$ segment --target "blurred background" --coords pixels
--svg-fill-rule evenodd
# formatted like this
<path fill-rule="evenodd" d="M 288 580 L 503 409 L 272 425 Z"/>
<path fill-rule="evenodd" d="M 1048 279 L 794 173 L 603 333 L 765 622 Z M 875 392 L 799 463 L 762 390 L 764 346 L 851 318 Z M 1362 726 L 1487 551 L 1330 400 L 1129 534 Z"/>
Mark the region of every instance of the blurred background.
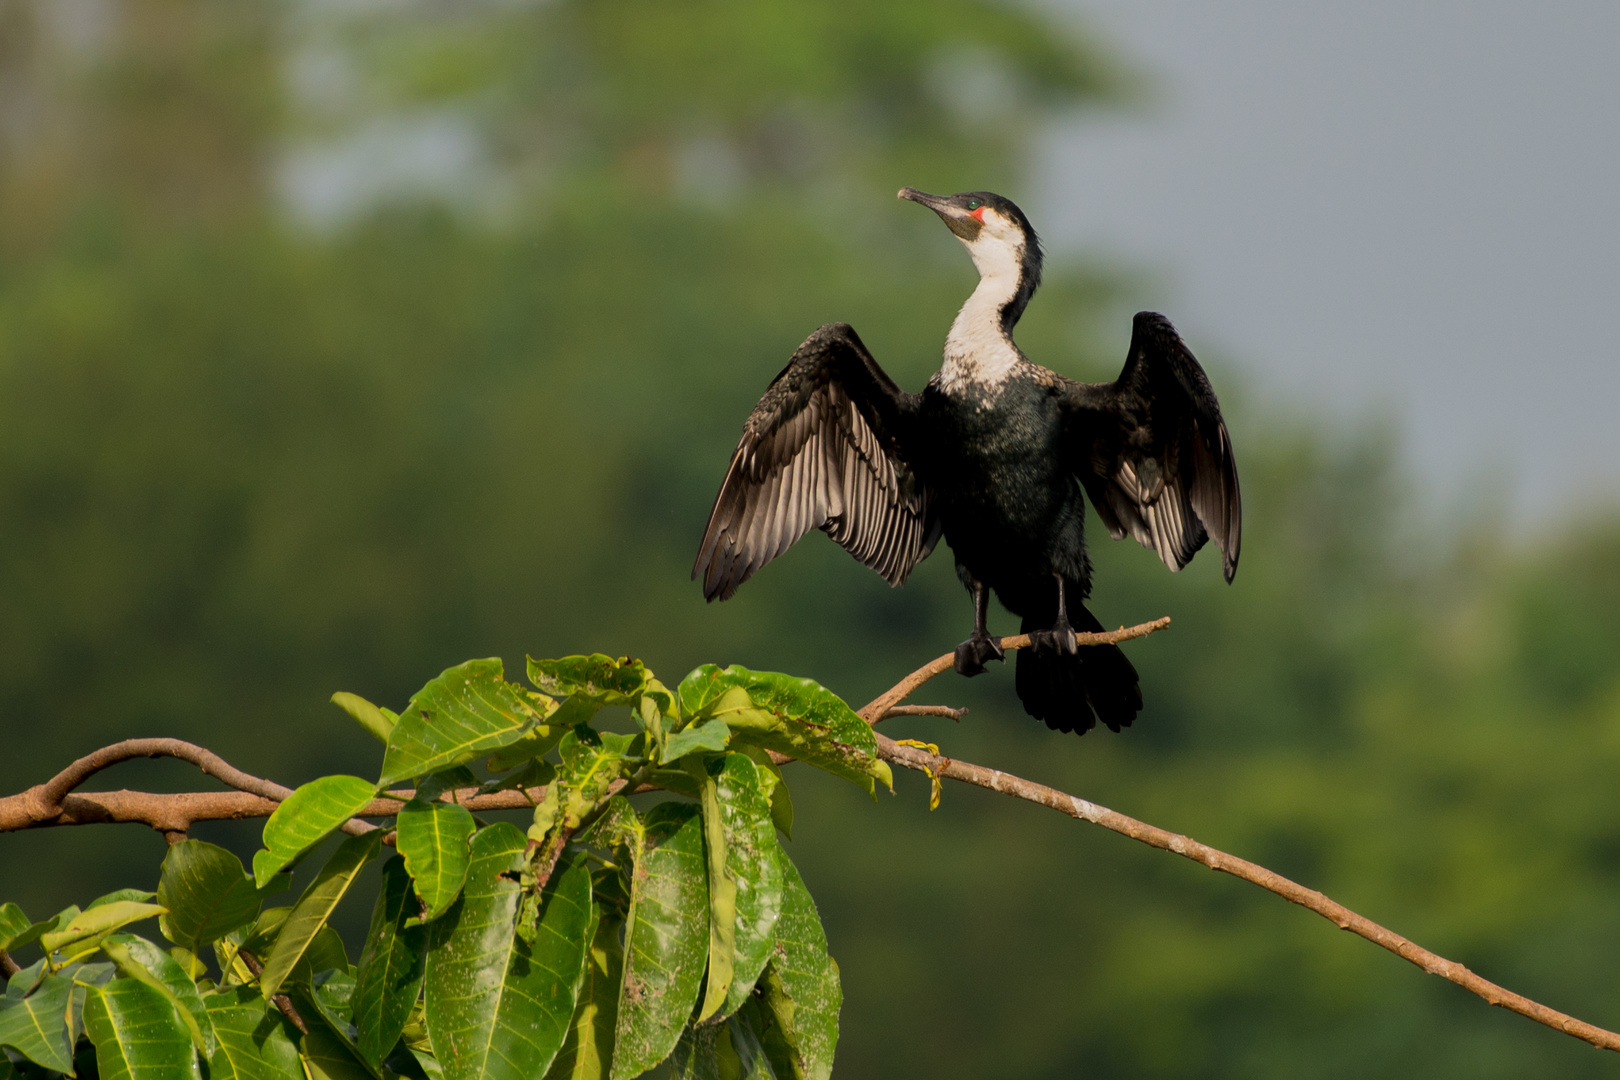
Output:
<path fill-rule="evenodd" d="M 724 605 L 706 606 L 686 574 L 741 420 L 793 348 L 821 322 L 849 320 L 904 387 L 921 387 L 974 273 L 954 239 L 895 189 L 996 189 L 1020 202 L 1051 242 L 1050 276 L 1017 333 L 1032 357 L 1077 378 L 1112 378 L 1137 308 L 1166 310 L 1212 373 L 1233 433 L 1247 509 L 1243 566 L 1229 589 L 1208 555 L 1173 577 L 1146 551 L 1097 536 L 1096 612 L 1107 625 L 1172 615 L 1173 629 L 1132 646 L 1148 707 L 1127 733 L 1058 737 L 1022 716 L 1007 673 L 932 683 L 920 700 L 972 706 L 962 725 L 917 718 L 890 726 L 1263 862 L 1520 992 L 1610 1028 L 1620 1022 L 1620 438 L 1611 427 L 1620 369 L 1607 317 L 1617 290 L 1615 7 L 1510 5 L 749 0 L 343 0 L 223 5 L 194 0 L 0 0 L 0 726 L 8 792 L 41 781 L 80 753 L 125 736 L 178 735 L 283 783 L 377 768 L 378 747 L 325 700 L 341 688 L 396 707 L 439 669 L 472 656 L 630 652 L 669 679 L 706 660 L 812 675 L 858 704 L 966 635 L 971 607 L 942 556 L 897 592 L 813 535 Z M 1615 1075 L 1598 1051 L 1499 1010 L 1247 885 L 1028 805 L 956 788 L 931 815 L 920 776 L 873 803 L 847 784 L 794 774 L 799 826 L 790 847 L 823 911 L 845 983 L 840 1077 L 1561 1077 Z M 0 836 L 0 894 L 37 915 L 155 875 L 163 840 L 134 828 L 97 827 Z M 109 786 L 191 789 L 199 779 L 177 763 L 140 763 L 101 778 Z M 250 855 L 258 827 L 215 824 L 194 833 Z"/>

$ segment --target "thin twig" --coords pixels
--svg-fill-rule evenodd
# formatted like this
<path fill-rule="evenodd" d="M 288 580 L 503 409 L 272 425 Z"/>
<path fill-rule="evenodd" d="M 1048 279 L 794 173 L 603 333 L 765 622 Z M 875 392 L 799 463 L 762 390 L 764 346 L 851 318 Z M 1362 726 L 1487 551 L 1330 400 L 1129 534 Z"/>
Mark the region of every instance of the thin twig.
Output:
<path fill-rule="evenodd" d="M 140 758 L 172 757 L 193 764 L 205 773 L 236 789 L 273 804 L 285 800 L 293 791 L 274 782 L 240 771 L 211 751 L 183 740 L 168 738 L 127 739 L 100 749 L 76 761 L 45 783 L 0 801 L 0 831 L 46 822 L 63 815 L 74 790 L 101 771 L 115 764 Z M 160 825 L 154 824 L 172 843 L 183 836 L 190 822 L 179 824 L 176 816 Z M 374 827 L 360 821 L 352 821 L 343 826 L 346 833 L 363 833 Z"/>
<path fill-rule="evenodd" d="M 6 951 L 0 949 L 0 977 L 8 980 L 22 969 Z"/>
<path fill-rule="evenodd" d="M 291 789 L 236 769 L 213 752 L 186 741 L 170 738 L 127 739 L 98 750 L 76 761 L 39 788 L 40 798 L 47 809 L 59 808 L 64 797 L 92 776 L 113 764 L 138 758 L 171 757 L 186 761 L 231 787 L 279 801 L 291 794 Z"/>
<path fill-rule="evenodd" d="M 954 653 L 941 656 L 921 667 L 861 709 L 858 714 L 869 723 L 892 714 L 894 708 L 932 678 L 952 668 L 954 664 Z M 1077 644 L 1082 647 L 1117 643 L 1146 636 L 1167 627 L 1171 621 L 1169 617 L 1162 617 L 1150 622 L 1112 631 L 1075 633 Z M 1027 633 L 999 639 L 1003 651 L 1011 651 L 1029 646 L 1030 640 Z"/>
<path fill-rule="evenodd" d="M 873 723 L 900 716 L 920 716 L 943 717 L 958 721 L 970 711 L 966 708 L 956 708 L 945 706 L 898 705 L 890 708 Z"/>
<path fill-rule="evenodd" d="M 1471 991 L 1493 1005 L 1502 1007 L 1603 1049 L 1620 1051 L 1620 1034 L 1600 1028 L 1516 994 L 1354 912 L 1321 893 L 1301 885 L 1256 864 L 1052 788 L 1001 771 L 937 755 L 912 746 L 901 745 L 875 732 L 882 759 L 907 768 L 978 786 L 1045 806 L 1242 879 L 1317 913 L 1340 927 L 1380 946 L 1423 969 Z"/>
<path fill-rule="evenodd" d="M 33 816 L 36 803 L 31 797 L 38 788 L 0 799 L 0 833 L 33 828 L 106 823 L 134 823 L 148 826 L 165 835 L 187 832 L 193 824 L 200 821 L 269 818 L 280 802 L 244 792 L 196 792 L 165 794 L 125 790 L 68 794 L 58 812 L 49 816 Z M 460 804 L 475 812 L 508 809 L 530 809 L 545 792 L 544 787 L 479 794 L 474 787 L 456 792 Z M 400 799 L 378 798 L 363 808 L 355 817 L 389 818 L 397 814 L 404 803 Z M 352 824 L 364 827 L 350 831 L 368 831 L 372 826 L 355 820 Z M 411 792 L 394 792 L 408 799 Z"/>

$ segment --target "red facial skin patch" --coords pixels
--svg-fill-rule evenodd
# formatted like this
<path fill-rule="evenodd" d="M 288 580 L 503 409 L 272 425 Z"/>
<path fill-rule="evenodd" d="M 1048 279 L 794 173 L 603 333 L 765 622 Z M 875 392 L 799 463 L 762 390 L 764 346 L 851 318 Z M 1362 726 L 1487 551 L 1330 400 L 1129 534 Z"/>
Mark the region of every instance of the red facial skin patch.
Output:
<path fill-rule="evenodd" d="M 970 216 L 983 223 L 983 216 L 986 208 L 981 206 L 981 207 L 970 212 Z"/>

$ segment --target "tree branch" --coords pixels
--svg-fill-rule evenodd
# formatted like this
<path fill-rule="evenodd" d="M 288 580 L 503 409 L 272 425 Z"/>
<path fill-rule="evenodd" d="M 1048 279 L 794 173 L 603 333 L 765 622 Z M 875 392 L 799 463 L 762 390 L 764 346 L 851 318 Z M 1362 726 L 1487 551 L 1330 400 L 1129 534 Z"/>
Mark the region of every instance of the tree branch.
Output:
<path fill-rule="evenodd" d="M 264 818 L 270 816 L 293 789 L 240 771 L 209 750 L 176 738 L 130 739 L 102 748 L 73 763 L 50 780 L 16 795 L 0 798 L 0 833 L 39 827 L 104 823 L 144 823 L 172 840 L 183 836 L 196 821 Z M 125 790 L 76 794 L 74 789 L 101 770 L 120 762 L 142 758 L 172 757 L 192 764 L 238 791 L 161 794 Z M 446 794 L 471 811 L 532 808 L 544 795 L 544 787 L 481 793 L 479 788 L 469 787 Z M 414 790 L 389 791 L 390 798 L 376 798 L 341 828 L 355 835 L 377 828 L 359 818 L 396 816 L 402 803 L 414 796 Z"/>
<path fill-rule="evenodd" d="M 1047 786 L 997 770 L 960 761 L 897 742 L 874 731 L 883 760 L 936 777 L 948 778 L 1042 805 L 1157 848 L 1163 849 L 1249 882 L 1319 914 L 1340 927 L 1386 949 L 1428 972 L 1451 981 L 1487 1001 L 1601 1048 L 1620 1052 L 1620 1034 L 1589 1024 L 1506 989 L 1356 913 L 1318 891 L 1310 889 L 1254 863 Z"/>
<path fill-rule="evenodd" d="M 77 824 L 89 821 L 144 820 L 172 841 L 182 837 L 192 821 L 215 817 L 264 817 L 256 811 L 268 806 L 268 813 L 293 790 L 237 769 L 211 751 L 177 738 L 126 739 L 79 759 L 45 783 L 0 801 L 0 832 L 46 824 Z M 156 807 L 146 800 L 165 797 L 133 792 L 105 793 L 126 798 L 82 797 L 71 794 L 85 781 L 116 763 L 141 758 L 171 757 L 188 762 L 253 799 L 234 798 L 222 801 L 205 793 L 188 793 Z M 374 827 L 358 821 L 345 824 L 345 832 L 362 833 Z"/>
<path fill-rule="evenodd" d="M 31 817 L 23 800 L 37 789 L 0 799 L 0 833 L 32 828 L 105 823 L 132 823 L 146 825 L 162 833 L 184 833 L 198 821 L 268 818 L 279 802 L 244 792 L 196 792 L 163 794 L 124 790 L 67 795 L 58 813 L 47 817 Z M 476 787 L 457 790 L 455 799 L 469 810 L 529 809 L 544 796 L 544 787 L 479 794 Z M 362 809 L 357 817 L 392 817 L 399 812 L 401 801 L 378 798 Z M 413 791 L 392 792 L 407 801 Z M 354 822 L 364 832 L 373 827 L 362 822 Z"/>
<path fill-rule="evenodd" d="M 858 714 L 870 724 L 893 715 L 902 715 L 895 712 L 895 707 L 928 681 L 953 667 L 955 654 L 946 654 L 921 667 L 861 709 Z M 1080 647 L 1117 643 L 1147 636 L 1170 625 L 1170 617 L 1162 617 L 1150 622 L 1112 631 L 1075 633 L 1077 643 Z M 1030 640 L 1028 634 L 1001 638 L 1000 643 L 1004 651 L 1011 651 L 1029 646 Z"/>
<path fill-rule="evenodd" d="M 958 721 L 970 711 L 966 708 L 956 708 L 945 706 L 898 705 L 890 708 L 873 723 L 899 716 L 928 716 L 943 717 Z"/>
<path fill-rule="evenodd" d="M 279 801 L 291 794 L 291 789 L 238 770 L 211 751 L 182 740 L 170 738 L 127 739 L 98 750 L 76 761 L 43 785 L 31 790 L 38 792 L 39 801 L 47 813 L 60 808 L 64 797 L 94 775 L 113 764 L 137 758 L 173 757 L 193 764 L 205 773 L 236 789 Z"/>

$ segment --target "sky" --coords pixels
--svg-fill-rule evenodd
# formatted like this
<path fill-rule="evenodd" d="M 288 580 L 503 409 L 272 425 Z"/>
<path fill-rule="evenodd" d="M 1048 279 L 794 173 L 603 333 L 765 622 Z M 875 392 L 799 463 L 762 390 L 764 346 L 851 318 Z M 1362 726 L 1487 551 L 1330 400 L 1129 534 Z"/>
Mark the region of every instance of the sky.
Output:
<path fill-rule="evenodd" d="M 1620 296 L 1620 3 L 1584 0 L 1549 4 L 1365 0 L 1306 4 L 1276 0 L 1049 0 L 1128 58 L 1147 76 L 1144 99 L 1123 111 L 1067 118 L 1051 127 L 1040 154 L 1030 215 L 1053 248 L 1121 260 L 1141 273 L 1129 307 L 1164 310 L 1197 352 L 1218 358 L 1263 405 L 1302 406 L 1329 424 L 1393 423 L 1425 501 L 1452 511 L 1479 499 L 1501 504 L 1511 525 L 1523 531 L 1620 506 L 1620 352 L 1611 325 Z M 1130 329 L 1121 319 L 1121 356 Z"/>

